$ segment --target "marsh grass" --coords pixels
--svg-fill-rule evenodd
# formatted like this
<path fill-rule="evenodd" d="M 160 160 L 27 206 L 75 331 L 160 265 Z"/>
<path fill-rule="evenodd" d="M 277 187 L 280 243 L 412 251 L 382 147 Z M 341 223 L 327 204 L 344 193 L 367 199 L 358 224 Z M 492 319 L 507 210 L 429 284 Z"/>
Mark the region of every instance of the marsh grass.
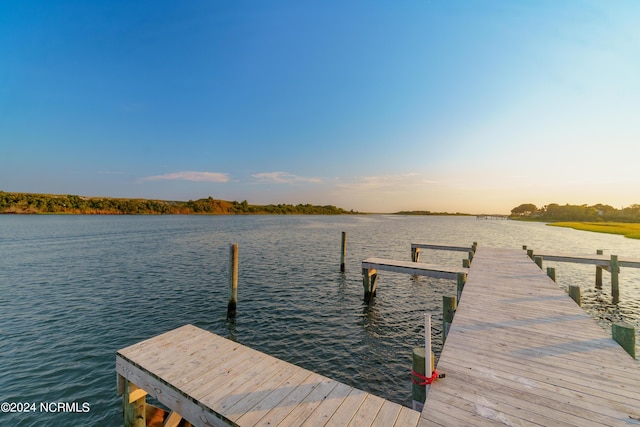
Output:
<path fill-rule="evenodd" d="M 640 223 L 601 222 L 557 222 L 546 224 L 552 226 L 567 227 L 579 230 L 613 234 L 619 234 L 629 238 L 640 239 Z"/>

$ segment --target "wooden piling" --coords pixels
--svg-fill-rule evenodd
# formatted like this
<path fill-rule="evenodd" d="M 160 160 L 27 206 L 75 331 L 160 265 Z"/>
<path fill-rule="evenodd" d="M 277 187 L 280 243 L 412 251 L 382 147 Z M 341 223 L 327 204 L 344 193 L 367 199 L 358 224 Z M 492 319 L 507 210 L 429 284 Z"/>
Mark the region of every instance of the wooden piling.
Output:
<path fill-rule="evenodd" d="M 547 267 L 546 272 L 547 270 L 547 274 L 555 283 L 556 281 L 556 273 L 555 268 L 551 267 Z"/>
<path fill-rule="evenodd" d="M 478 243 L 474 241 L 472 245 L 472 251 L 475 253 L 477 249 Z"/>
<path fill-rule="evenodd" d="M 443 331 L 442 340 L 444 344 L 450 328 L 453 321 L 455 312 L 457 308 L 457 300 L 456 296 L 451 297 L 447 296 L 443 296 Z"/>
<path fill-rule="evenodd" d="M 543 265 L 543 257 L 541 256 L 534 256 L 534 261 L 538 266 L 541 270 L 543 268 L 542 263 Z"/>
<path fill-rule="evenodd" d="M 230 275 L 228 297 L 228 305 L 227 318 L 232 319 L 236 317 L 237 297 L 238 275 L 238 243 L 234 243 L 230 245 Z"/>
<path fill-rule="evenodd" d="M 463 259 L 463 260 L 462 264 L 463 268 L 470 268 L 470 260 L 468 259 Z"/>
<path fill-rule="evenodd" d="M 341 253 L 341 259 L 340 270 L 341 272 L 345 272 L 346 252 L 346 232 L 342 232 Z"/>
<path fill-rule="evenodd" d="M 468 258 L 470 262 L 471 263 L 473 259 L 474 255 L 474 251 L 469 251 L 468 254 Z"/>
<path fill-rule="evenodd" d="M 434 370 L 435 358 L 431 348 L 431 316 L 425 313 L 425 343 L 424 347 L 413 348 L 412 364 L 413 372 L 422 376 L 430 376 Z M 416 384 L 424 381 L 412 374 L 412 386 L 413 410 L 422 411 L 430 386 Z M 430 356 L 427 360 L 426 355 Z"/>
<path fill-rule="evenodd" d="M 375 296 L 377 285 L 377 270 L 373 269 L 362 269 L 363 280 L 364 296 L 364 300 L 366 303 L 370 303 L 373 296 Z"/>
<path fill-rule="evenodd" d="M 595 279 L 595 285 L 597 289 L 601 289 L 602 287 L 602 275 L 603 268 L 600 266 L 596 266 Z M 599 249 L 595 252 L 599 255 L 603 255 L 603 249 Z"/>
<path fill-rule="evenodd" d="M 527 245 L 523 245 L 522 248 L 522 249 L 526 251 L 527 249 Z"/>
<path fill-rule="evenodd" d="M 636 359 L 636 335 L 635 328 L 631 325 L 627 323 L 612 323 L 612 336 L 614 340 L 620 344 L 623 348 L 632 358 Z"/>
<path fill-rule="evenodd" d="M 569 296 L 576 302 L 578 306 L 581 306 L 581 291 L 579 286 L 575 285 L 569 285 L 568 290 Z"/>
<path fill-rule="evenodd" d="M 533 260 L 534 258 L 534 251 L 531 249 L 527 249 L 527 254 L 529 257 L 529 258 Z"/>
<path fill-rule="evenodd" d="M 457 273 L 457 300 L 460 301 L 461 297 L 467 278 L 467 274 L 465 273 Z"/>
<path fill-rule="evenodd" d="M 123 409 L 124 427 L 146 427 L 146 392 L 128 380 L 124 380 L 123 401 Z"/>
<path fill-rule="evenodd" d="M 611 255 L 610 262 L 611 286 L 611 294 L 614 299 L 619 299 L 619 273 L 620 269 L 618 261 L 618 255 Z"/>
<path fill-rule="evenodd" d="M 419 262 L 420 252 L 420 248 L 412 248 L 411 251 L 412 251 L 411 255 L 413 263 L 414 262 Z"/>
<path fill-rule="evenodd" d="M 426 386 L 417 384 L 421 381 L 418 377 L 412 375 L 413 380 L 412 383 L 412 398 L 413 402 L 412 406 L 414 410 L 422 411 L 424 403 L 426 399 Z M 413 349 L 412 358 L 412 371 L 425 377 L 425 347 L 417 347 Z"/>

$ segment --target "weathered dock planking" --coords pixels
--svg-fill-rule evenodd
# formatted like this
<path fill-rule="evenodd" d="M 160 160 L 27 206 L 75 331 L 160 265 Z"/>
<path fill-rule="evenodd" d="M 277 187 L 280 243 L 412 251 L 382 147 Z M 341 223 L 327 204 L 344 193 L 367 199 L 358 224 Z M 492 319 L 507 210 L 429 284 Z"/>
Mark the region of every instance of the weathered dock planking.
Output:
<path fill-rule="evenodd" d="M 447 376 L 431 385 L 421 417 L 420 426 L 485 425 L 621 426 L 640 425 L 640 364 L 630 356 L 521 251 L 480 247 L 477 251 L 467 277 L 467 282 L 436 369 Z"/>
<path fill-rule="evenodd" d="M 128 410 L 136 412 L 125 425 L 144 426 L 145 394 L 150 395 L 169 408 L 174 419 L 183 418 L 195 426 L 348 426 L 415 426 L 419 423 L 420 413 L 249 348 L 191 325 L 187 325 L 117 351 L 116 364 L 119 392 L 124 394 L 125 417 Z"/>

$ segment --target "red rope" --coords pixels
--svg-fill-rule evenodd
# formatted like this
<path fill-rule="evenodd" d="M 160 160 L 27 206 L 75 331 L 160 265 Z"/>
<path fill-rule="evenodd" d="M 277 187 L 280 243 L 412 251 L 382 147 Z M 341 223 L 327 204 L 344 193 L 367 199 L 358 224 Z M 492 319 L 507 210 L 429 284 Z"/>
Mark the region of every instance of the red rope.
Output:
<path fill-rule="evenodd" d="M 438 378 L 438 373 L 435 369 L 430 377 L 417 373 L 415 370 L 412 369 L 411 375 L 411 379 L 412 383 L 421 386 L 425 386 L 430 384 Z M 421 382 L 419 382 L 414 379 L 414 376 L 418 378 L 424 380 Z"/>

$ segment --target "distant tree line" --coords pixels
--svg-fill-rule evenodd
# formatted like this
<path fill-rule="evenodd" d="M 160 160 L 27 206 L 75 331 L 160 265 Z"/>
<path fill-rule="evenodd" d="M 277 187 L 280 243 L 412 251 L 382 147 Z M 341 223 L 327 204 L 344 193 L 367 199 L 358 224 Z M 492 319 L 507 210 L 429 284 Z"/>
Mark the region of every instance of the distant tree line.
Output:
<path fill-rule="evenodd" d="M 426 216 L 431 215 L 449 215 L 464 216 L 468 216 L 471 214 L 456 212 L 457 213 L 441 212 L 434 212 L 426 210 L 416 210 L 412 211 L 401 211 L 394 213 L 397 215 L 415 215 L 419 216 L 424 215 Z"/>
<path fill-rule="evenodd" d="M 331 205 L 319 206 L 308 204 L 251 205 L 245 200 L 241 202 L 218 200 L 211 197 L 204 199 L 184 201 L 170 201 L 139 199 L 85 197 L 74 195 L 57 195 L 5 192 L 0 190 L 0 213 L 12 214 L 300 214 L 331 215 L 357 213 L 352 210 L 348 211 Z"/>
<path fill-rule="evenodd" d="M 511 218 L 533 219 L 544 221 L 587 221 L 640 222 L 640 204 L 635 204 L 621 209 L 617 209 L 609 205 L 599 204 L 590 206 L 586 205 L 561 205 L 553 203 L 539 208 L 529 202 L 518 206 L 511 210 Z"/>

